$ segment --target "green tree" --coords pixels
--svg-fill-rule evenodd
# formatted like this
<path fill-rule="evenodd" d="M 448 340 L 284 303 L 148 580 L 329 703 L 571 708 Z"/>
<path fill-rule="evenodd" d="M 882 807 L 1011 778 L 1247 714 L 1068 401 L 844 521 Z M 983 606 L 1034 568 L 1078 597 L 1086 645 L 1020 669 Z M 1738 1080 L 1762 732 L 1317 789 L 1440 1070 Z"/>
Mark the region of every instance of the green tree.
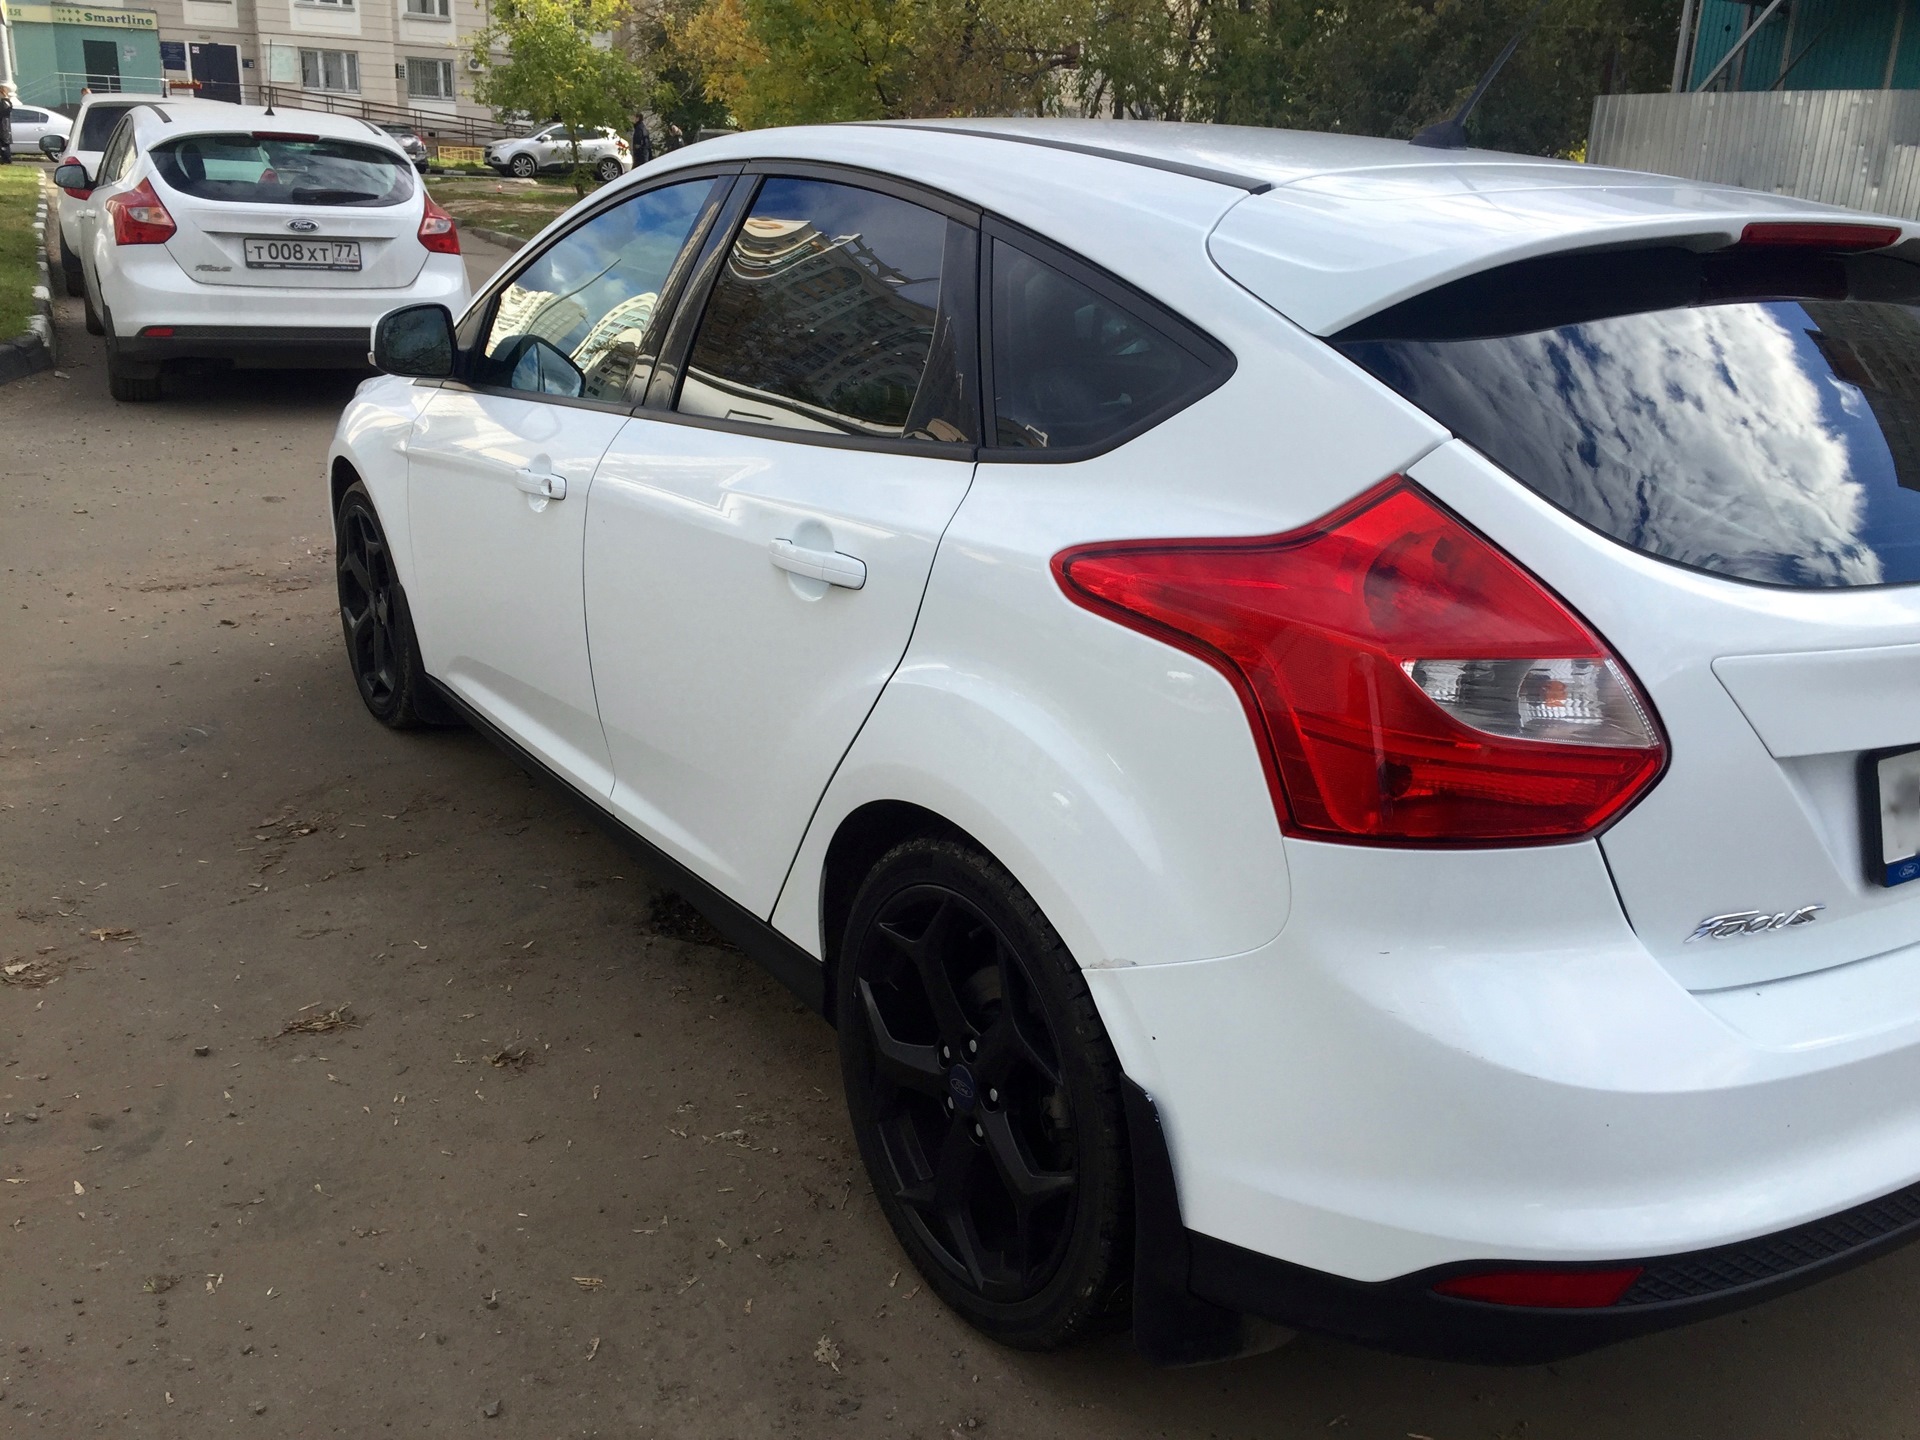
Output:
<path fill-rule="evenodd" d="M 585 194 L 588 173 L 580 158 L 580 140 L 602 126 L 624 133 L 649 90 L 651 81 L 643 68 L 609 42 L 628 17 L 625 0 L 496 0 L 488 25 L 473 37 L 470 53 L 482 69 L 475 83 L 475 99 L 499 112 L 525 115 L 536 121 L 556 120 L 566 127 L 573 155 L 575 192 Z M 507 59 L 496 60 L 495 51 L 504 50 Z"/>
<path fill-rule="evenodd" d="M 1053 102 L 1061 76 L 1077 64 L 1081 40 L 1090 17 L 1089 0 L 705 0 L 672 30 L 674 50 L 689 70 L 702 74 L 708 94 L 724 103 L 742 126 L 922 116 L 1039 112 Z"/>
<path fill-rule="evenodd" d="M 1122 114 L 1406 137 L 1455 109 L 1532 9 L 1532 0 L 1102 0 L 1086 42 L 1084 91 Z M 1662 87 L 1678 22 L 1679 0 L 1550 0 L 1469 125 L 1474 144 L 1533 153 L 1567 154 L 1583 147 L 1594 96 L 1605 91 Z"/>

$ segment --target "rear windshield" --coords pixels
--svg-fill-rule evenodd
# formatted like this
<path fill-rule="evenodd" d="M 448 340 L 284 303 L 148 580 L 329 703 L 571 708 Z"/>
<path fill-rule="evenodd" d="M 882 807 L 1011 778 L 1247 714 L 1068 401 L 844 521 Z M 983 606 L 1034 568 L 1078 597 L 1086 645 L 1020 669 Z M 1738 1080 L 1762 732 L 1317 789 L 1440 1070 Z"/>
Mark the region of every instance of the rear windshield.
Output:
<path fill-rule="evenodd" d="M 104 151 L 114 129 L 122 118 L 134 106 L 130 104 L 114 105 L 95 105 L 87 110 L 76 149 L 86 151 Z"/>
<path fill-rule="evenodd" d="M 1665 560 L 1742 580 L 1796 588 L 1843 588 L 1920 582 L 1920 268 L 1890 257 L 1732 249 L 1707 255 L 1661 250 L 1530 261 L 1450 285 L 1362 322 L 1333 340 L 1344 352 L 1553 504 L 1618 541 Z"/>
<path fill-rule="evenodd" d="M 190 136 L 153 147 L 151 156 L 166 185 L 189 196 L 216 201 L 313 205 L 380 206 L 398 204 L 413 195 L 412 166 L 392 151 L 349 141 L 233 133 Z"/>

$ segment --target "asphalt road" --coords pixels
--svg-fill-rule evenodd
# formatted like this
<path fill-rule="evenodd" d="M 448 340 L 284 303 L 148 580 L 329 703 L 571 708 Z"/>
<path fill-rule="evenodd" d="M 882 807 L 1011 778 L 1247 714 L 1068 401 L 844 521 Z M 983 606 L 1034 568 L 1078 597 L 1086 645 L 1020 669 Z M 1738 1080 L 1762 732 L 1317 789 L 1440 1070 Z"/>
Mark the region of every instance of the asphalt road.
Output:
<path fill-rule="evenodd" d="M 1158 1372 L 1114 1338 L 1057 1357 L 1011 1354 L 973 1336 L 920 1289 L 871 1201 L 845 1129 L 830 1033 L 736 952 L 716 946 L 585 820 L 468 732 L 394 736 L 367 718 L 349 685 L 333 603 L 322 450 L 353 381 L 326 375 L 238 375 L 183 387 L 161 405 L 119 406 L 106 397 L 102 351 L 62 301 L 62 369 L 0 388 L 0 1238 L 0 1435 L 770 1436 L 1363 1437 L 1891 1437 L 1920 1433 L 1920 1249 L 1757 1310 L 1550 1367 L 1498 1370 L 1405 1361 L 1314 1338 L 1229 1366 Z M 281 1033 L 347 1007 L 352 1027 Z"/>

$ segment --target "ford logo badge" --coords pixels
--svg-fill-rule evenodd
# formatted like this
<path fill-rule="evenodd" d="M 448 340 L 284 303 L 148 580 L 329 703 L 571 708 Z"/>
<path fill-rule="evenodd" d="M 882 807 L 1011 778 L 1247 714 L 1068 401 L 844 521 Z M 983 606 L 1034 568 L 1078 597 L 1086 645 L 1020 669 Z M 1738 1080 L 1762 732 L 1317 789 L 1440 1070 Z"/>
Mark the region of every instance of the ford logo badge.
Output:
<path fill-rule="evenodd" d="M 301 233 L 309 233 L 318 229 L 317 222 L 306 219 L 296 219 L 288 222 L 288 228 L 293 231 Z"/>

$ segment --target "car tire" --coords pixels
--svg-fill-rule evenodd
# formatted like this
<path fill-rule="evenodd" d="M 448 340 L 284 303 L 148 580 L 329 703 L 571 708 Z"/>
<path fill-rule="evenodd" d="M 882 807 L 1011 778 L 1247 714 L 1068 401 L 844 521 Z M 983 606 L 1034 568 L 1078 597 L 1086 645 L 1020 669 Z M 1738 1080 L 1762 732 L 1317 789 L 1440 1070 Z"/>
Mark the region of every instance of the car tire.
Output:
<path fill-rule="evenodd" d="M 61 246 L 61 263 L 65 292 L 70 297 L 80 297 L 85 295 L 85 285 L 84 274 L 79 259 L 67 251 L 64 241 Z"/>
<path fill-rule="evenodd" d="M 855 1136 L 882 1211 L 927 1284 L 977 1329 L 1014 1348 L 1045 1350 L 1124 1323 L 1130 1294 L 1132 1187 L 1119 1066 L 1084 978 L 1069 951 L 1026 891 L 998 862 L 957 839 L 919 838 L 894 847 L 873 867 L 854 899 L 837 965 L 835 999 L 842 1070 Z"/>
<path fill-rule="evenodd" d="M 514 177 L 524 179 L 533 178 L 537 171 L 537 163 L 531 155 L 523 153 L 512 157 L 508 165 L 509 172 Z"/>
<path fill-rule="evenodd" d="M 363 702 L 372 716 L 391 729 L 401 730 L 453 723 L 455 718 L 435 693 L 423 667 L 410 615 L 378 514 L 364 483 L 357 481 L 346 489 L 335 517 L 336 571 L 341 619 L 350 669 Z"/>
<path fill-rule="evenodd" d="M 616 157 L 606 157 L 597 163 L 595 170 L 597 178 L 605 184 L 619 179 L 626 171 Z"/>
<path fill-rule="evenodd" d="M 87 333 L 97 336 L 104 336 L 106 332 L 102 319 L 93 304 L 90 292 L 86 286 L 83 273 L 81 280 L 80 296 L 83 301 L 84 322 Z"/>

